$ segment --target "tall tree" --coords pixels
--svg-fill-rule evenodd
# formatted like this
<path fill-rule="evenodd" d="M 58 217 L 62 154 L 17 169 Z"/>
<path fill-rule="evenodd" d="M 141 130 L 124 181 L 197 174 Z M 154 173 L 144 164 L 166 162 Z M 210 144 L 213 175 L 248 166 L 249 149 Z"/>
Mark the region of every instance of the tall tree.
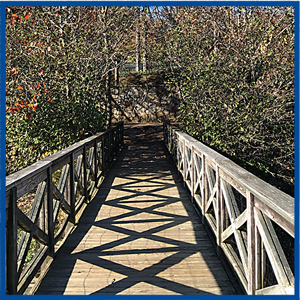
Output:
<path fill-rule="evenodd" d="M 137 15 L 136 22 L 136 72 L 139 72 L 140 70 L 140 54 L 141 50 L 140 43 L 141 45 L 140 32 L 140 7 L 137 7 L 136 10 Z"/>
<path fill-rule="evenodd" d="M 126 7 L 63 7 L 7 7 L 6 32 L 7 42 L 6 46 L 7 112 L 7 172 L 10 173 L 56 151 L 73 143 L 79 139 L 103 129 L 106 119 L 111 123 L 111 114 L 104 110 L 105 105 L 111 108 L 109 95 L 111 83 L 109 75 L 115 66 L 124 63 L 127 59 L 129 53 L 134 51 L 132 44 L 135 23 L 134 16 L 134 8 Z"/>
<path fill-rule="evenodd" d="M 142 71 L 145 72 L 146 72 L 147 68 L 147 7 L 144 6 L 142 9 L 141 21 L 142 35 Z"/>
<path fill-rule="evenodd" d="M 169 67 L 174 72 L 168 75 L 181 98 L 181 109 L 180 120 L 189 133 L 206 143 L 231 157 L 252 171 L 256 170 L 260 176 L 272 183 L 282 181 L 281 188 L 292 191 L 294 171 L 294 113 L 293 109 L 294 97 L 294 12 L 293 7 L 179 7 L 175 9 L 169 7 L 158 10 L 157 19 L 161 19 L 160 33 L 164 42 L 161 52 L 167 51 Z"/>

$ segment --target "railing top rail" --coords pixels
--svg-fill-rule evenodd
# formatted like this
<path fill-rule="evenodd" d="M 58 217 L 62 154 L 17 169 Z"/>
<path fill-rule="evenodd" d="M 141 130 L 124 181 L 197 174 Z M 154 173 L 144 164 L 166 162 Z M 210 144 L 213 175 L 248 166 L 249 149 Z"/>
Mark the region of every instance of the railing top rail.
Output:
<path fill-rule="evenodd" d="M 6 191 L 17 185 L 21 182 L 32 177 L 33 176 L 42 172 L 59 160 L 69 155 L 79 149 L 85 145 L 87 145 L 97 139 L 101 136 L 108 133 L 116 127 L 120 125 L 122 121 L 111 128 L 103 132 L 98 133 L 83 140 L 75 143 L 72 145 L 53 154 L 41 160 L 36 162 L 29 166 L 23 169 L 11 174 L 6 177 Z"/>
<path fill-rule="evenodd" d="M 186 145 L 187 145 L 199 154 L 203 154 L 213 162 L 225 173 L 235 181 L 249 191 L 262 202 L 282 217 L 291 224 L 294 225 L 294 198 L 259 178 L 241 167 L 229 159 L 210 148 L 172 125 L 167 125 L 176 131 L 177 136 L 181 139 L 185 140 Z"/>
<path fill-rule="evenodd" d="M 32 282 L 31 292 L 37 287 L 44 275 L 39 275 L 37 281 L 31 282 L 41 267 L 46 266 L 50 262 L 73 228 L 86 207 L 94 198 L 109 168 L 123 144 L 123 121 L 103 132 L 89 137 L 70 146 L 11 175 L 6 177 L 6 224 L 7 232 L 6 236 L 7 246 L 7 290 L 9 294 L 23 294 Z M 32 240 L 39 246 L 38 250 L 32 247 Z M 25 200 L 27 207 L 23 206 Z"/>

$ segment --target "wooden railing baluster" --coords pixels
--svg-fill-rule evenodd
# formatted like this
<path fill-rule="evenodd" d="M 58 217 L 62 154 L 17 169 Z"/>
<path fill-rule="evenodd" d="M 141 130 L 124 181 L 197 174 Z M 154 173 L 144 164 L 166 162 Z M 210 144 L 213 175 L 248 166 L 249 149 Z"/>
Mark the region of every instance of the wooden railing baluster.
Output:
<path fill-rule="evenodd" d="M 97 187 L 98 183 L 98 168 L 97 153 L 97 140 L 95 140 L 93 144 L 94 144 L 94 161 L 95 177 L 95 187 Z"/>
<path fill-rule="evenodd" d="M 255 227 L 255 239 L 254 243 L 255 247 L 255 255 L 254 259 L 255 267 L 255 290 L 259 290 L 263 288 L 263 284 L 262 279 L 263 278 L 262 273 L 262 245 L 260 236 L 257 227 Z"/>
<path fill-rule="evenodd" d="M 107 159 L 108 157 L 107 163 L 109 166 L 111 154 L 111 133 L 110 129 L 107 133 Z"/>
<path fill-rule="evenodd" d="M 94 195 L 103 176 L 123 143 L 123 123 L 121 122 L 107 131 L 88 138 L 56 153 L 26 168 L 7 177 L 6 182 L 7 201 L 6 208 L 6 232 L 7 250 L 6 263 L 7 269 L 6 288 L 8 294 L 21 294 L 25 291 L 43 263 L 49 264 L 57 251 L 70 232 L 70 226 L 76 222 L 85 207 L 84 202 L 88 203 Z M 22 197 L 36 188 L 34 200 L 28 216 L 17 206 L 17 201 Z M 40 248 L 30 262 L 25 264 L 30 243 L 33 238 L 40 244 Z M 59 217 L 66 217 L 57 232 L 55 230 Z M 22 246 L 17 243 L 17 230 L 20 226 Z M 98 141 L 101 141 L 101 156 L 97 153 Z M 98 166 L 102 167 L 100 179 Z M 60 177 L 54 180 L 53 174 Z M 95 180 L 94 185 L 87 181 Z M 33 286 L 37 287 L 39 278 Z M 44 276 L 46 272 L 43 268 L 42 272 Z M 91 154 L 87 158 L 87 151 Z M 85 202 L 81 199 L 85 196 Z"/>
<path fill-rule="evenodd" d="M 187 172 L 187 158 L 186 149 L 185 140 L 183 140 L 182 151 L 182 166 L 183 178 L 183 182 L 184 186 L 186 186 Z"/>
<path fill-rule="evenodd" d="M 75 187 L 74 182 L 75 178 L 74 171 L 74 153 L 73 151 L 70 155 L 70 193 L 70 206 L 71 210 L 70 217 L 69 219 L 71 223 L 75 224 Z"/>
<path fill-rule="evenodd" d="M 83 165 L 84 171 L 83 169 L 84 173 L 83 175 L 84 177 L 84 191 L 85 199 L 85 203 L 89 203 L 89 199 L 90 200 L 88 195 L 87 180 L 87 170 L 86 153 L 86 145 L 84 145 L 83 148 Z"/>
<path fill-rule="evenodd" d="M 251 294 L 279 293 L 286 294 L 293 293 L 294 276 L 273 226 L 277 224 L 289 235 L 294 237 L 294 223 L 293 198 L 272 187 L 219 154 L 185 134 L 165 124 L 164 129 L 164 138 L 167 148 L 175 158 L 179 170 L 182 174 L 184 182 L 191 193 L 191 198 L 202 214 L 202 222 L 212 226 L 216 237 L 218 255 L 223 250 L 239 276 L 246 293 Z M 74 224 L 83 201 L 76 201 L 75 187 L 80 198 L 83 194 L 87 202 L 97 189 L 99 179 L 98 170 L 101 165 L 101 174 L 104 174 L 120 148 L 124 142 L 124 127 L 121 123 L 105 132 L 87 139 L 57 153 L 7 178 L 7 293 L 15 294 L 24 292 L 34 275 L 47 257 L 55 257 L 55 243 L 59 241 L 65 227 L 54 235 L 55 222 L 62 208 L 68 216 L 69 220 Z M 37 192 L 32 210 L 27 218 L 17 206 L 17 200 L 38 186 Z M 25 256 L 32 238 L 36 239 L 41 245 L 38 258 L 24 268 Z M 273 269 L 278 285 L 264 282 L 270 267 Z M 19 267 L 17 260 L 17 226 L 22 228 L 22 246 L 19 246 Z M 53 184 L 52 173 L 63 168 L 60 177 L 58 187 Z M 40 217 L 44 218 L 43 222 L 48 225 L 44 229 L 45 233 L 36 226 Z M 41 212 L 45 193 L 47 193 L 46 213 Z M 244 200 L 235 197 L 237 192 L 245 196 Z M 229 239 L 234 239 L 236 243 L 235 249 L 230 243 Z M 97 150 L 99 139 L 101 143 L 101 155 Z M 197 196 L 198 201 L 195 201 L 196 188 L 202 197 Z M 94 181 L 94 185 L 89 184 L 89 196 L 88 192 L 88 179 Z M 76 170 L 73 162 L 77 159 Z M 280 200 L 275 199 L 277 194 Z M 241 201 L 245 201 L 244 207 Z"/>
<path fill-rule="evenodd" d="M 247 231 L 248 237 L 247 235 L 248 257 L 248 294 L 250 295 L 254 295 L 255 293 L 255 277 L 256 279 L 255 272 L 255 251 L 256 247 L 255 242 L 256 242 L 255 235 L 255 229 L 254 208 L 254 198 L 253 194 L 249 191 L 247 191 L 247 214 L 248 212 L 247 221 Z"/>
<path fill-rule="evenodd" d="M 17 224 L 16 211 L 17 203 L 16 205 L 17 199 L 17 188 L 13 187 L 10 191 L 9 203 L 8 207 L 7 218 L 8 219 L 6 232 L 7 236 L 6 238 L 7 242 L 7 262 L 6 266 L 7 278 L 7 292 L 10 294 L 17 294 L 17 238 L 16 240 L 17 234 Z"/>
<path fill-rule="evenodd" d="M 107 139 L 106 135 L 104 135 L 100 138 L 102 138 L 102 144 L 103 160 L 103 171 L 106 172 L 107 162 L 107 153 L 106 148 L 107 150 L 106 142 L 107 144 Z"/>
<path fill-rule="evenodd" d="M 202 152 L 201 158 L 202 156 L 202 185 L 201 189 L 202 199 L 202 222 L 204 225 L 205 221 L 206 210 L 207 196 L 207 186 L 206 169 L 206 159 L 204 154 Z"/>
<path fill-rule="evenodd" d="M 103 134 L 100 138 L 101 146 L 100 144 L 101 149 L 100 151 L 101 153 L 99 158 L 101 167 L 101 173 L 104 173 L 104 147 Z"/>
<path fill-rule="evenodd" d="M 52 168 L 50 165 L 47 170 L 47 185 L 48 189 L 47 194 L 47 222 L 49 242 L 48 243 L 48 250 L 49 256 L 53 257 L 54 255 L 54 229 L 53 210 L 53 191 L 52 184 L 53 186 L 52 177 Z"/>
<path fill-rule="evenodd" d="M 223 213 L 221 207 L 222 209 L 221 200 L 222 196 L 221 193 L 220 180 L 219 171 L 219 167 L 217 167 L 216 170 L 216 184 L 217 190 L 216 195 L 217 201 L 216 205 L 217 211 L 216 218 L 217 232 L 216 236 L 217 248 L 217 253 L 219 257 L 221 254 L 221 243 L 222 241 L 221 236 L 223 229 L 221 225 L 222 213 Z"/>
<path fill-rule="evenodd" d="M 195 184 L 196 186 L 195 177 L 196 179 L 195 172 L 195 157 L 194 146 L 192 146 L 191 149 L 191 197 L 193 202 L 194 200 L 193 201 L 195 194 Z"/>
<path fill-rule="evenodd" d="M 202 214 L 202 223 L 206 223 L 215 236 L 218 256 L 223 251 L 238 277 L 245 292 L 250 295 L 259 294 L 294 294 L 294 275 L 290 264 L 287 259 L 287 254 L 283 251 L 281 243 L 274 228 L 275 224 L 280 227 L 290 237 L 294 238 L 294 198 L 273 187 L 237 165 L 230 160 L 191 137 L 168 124 L 164 124 L 164 140 L 167 148 L 173 157 L 179 171 L 182 175 L 183 183 L 191 193 L 192 202 Z M 201 202 L 196 201 L 195 189 L 201 181 Z M 201 172 L 195 170 L 196 154 L 201 158 Z M 188 157 L 191 150 L 192 158 Z"/>

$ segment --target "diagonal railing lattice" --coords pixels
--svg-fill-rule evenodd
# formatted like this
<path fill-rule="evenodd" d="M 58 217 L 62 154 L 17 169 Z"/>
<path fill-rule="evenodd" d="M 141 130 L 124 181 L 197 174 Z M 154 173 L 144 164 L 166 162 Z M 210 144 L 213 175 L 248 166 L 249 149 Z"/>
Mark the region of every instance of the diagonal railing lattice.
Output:
<path fill-rule="evenodd" d="M 177 165 L 178 169 L 183 176 L 183 180 L 191 194 L 192 200 L 201 213 L 203 223 L 207 223 L 215 236 L 219 252 L 222 250 L 233 267 L 247 294 L 294 294 L 294 288 L 294 199 L 286 194 L 253 175 L 218 153 L 188 135 L 169 125 L 165 124 L 164 129 L 165 142 Z"/>

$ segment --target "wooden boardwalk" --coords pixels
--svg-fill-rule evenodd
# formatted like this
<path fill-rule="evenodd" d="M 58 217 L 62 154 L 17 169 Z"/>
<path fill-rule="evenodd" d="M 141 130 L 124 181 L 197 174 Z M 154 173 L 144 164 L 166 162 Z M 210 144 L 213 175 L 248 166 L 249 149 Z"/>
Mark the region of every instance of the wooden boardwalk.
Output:
<path fill-rule="evenodd" d="M 57 255 L 48 273 L 37 290 L 36 294 L 162 294 L 198 294 L 202 295 L 219 294 L 232 294 L 236 293 L 190 201 L 187 193 L 178 178 L 176 168 L 165 154 L 163 146 L 161 127 L 133 126 L 125 127 L 125 146 L 118 159 L 113 165 L 95 198 L 86 209 L 78 224 Z"/>

